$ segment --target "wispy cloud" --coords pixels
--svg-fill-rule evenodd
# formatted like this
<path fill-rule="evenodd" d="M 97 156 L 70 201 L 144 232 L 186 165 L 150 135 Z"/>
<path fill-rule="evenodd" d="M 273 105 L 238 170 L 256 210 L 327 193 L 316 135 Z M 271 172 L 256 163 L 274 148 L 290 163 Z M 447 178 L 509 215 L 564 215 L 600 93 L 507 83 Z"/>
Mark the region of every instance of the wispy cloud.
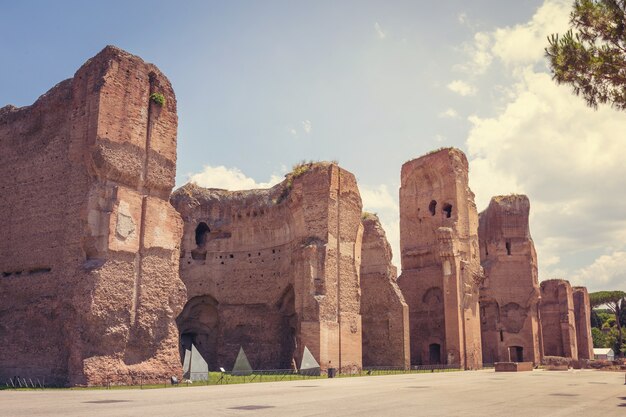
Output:
<path fill-rule="evenodd" d="M 474 95 L 477 91 L 476 87 L 464 81 L 460 80 L 454 80 L 447 85 L 447 88 L 451 91 L 456 93 L 462 96 L 469 96 Z"/>
<path fill-rule="evenodd" d="M 230 168 L 223 166 L 212 166 L 206 165 L 199 173 L 188 174 L 188 181 L 196 184 L 202 187 L 211 188 L 220 188 L 234 191 L 239 190 L 245 190 L 263 188 L 269 188 L 283 180 L 283 176 L 273 174 L 267 182 L 258 182 L 252 178 L 247 176 L 239 169 L 235 167 Z"/>
<path fill-rule="evenodd" d="M 305 120 L 303 121 L 302 122 L 302 126 L 304 131 L 307 135 L 311 134 L 312 130 L 312 124 L 310 120 Z"/>
<path fill-rule="evenodd" d="M 442 118 L 458 118 L 458 114 L 456 110 L 452 108 L 449 108 L 444 111 L 440 113 L 439 112 L 439 117 Z"/>
<path fill-rule="evenodd" d="M 381 39 L 385 39 L 387 35 L 386 34 L 382 29 L 379 23 L 375 21 L 374 28 L 380 40 Z"/>

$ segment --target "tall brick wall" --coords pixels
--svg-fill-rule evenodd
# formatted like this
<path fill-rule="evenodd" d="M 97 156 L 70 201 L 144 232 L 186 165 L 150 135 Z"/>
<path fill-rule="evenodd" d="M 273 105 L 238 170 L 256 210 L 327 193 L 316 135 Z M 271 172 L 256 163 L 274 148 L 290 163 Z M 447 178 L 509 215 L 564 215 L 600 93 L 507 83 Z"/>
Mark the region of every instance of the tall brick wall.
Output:
<path fill-rule="evenodd" d="M 9 106 L 0 109 L 0 188 L 3 198 L 0 204 L 0 230 L 4 231 L 0 245 L 0 379 L 16 376 L 42 378 L 53 384 L 95 384 L 107 381 L 126 383 L 142 375 L 145 380 L 166 378 L 179 372 L 175 319 L 185 301 L 185 289 L 178 277 L 178 248 L 182 226 L 179 217 L 166 200 L 174 182 L 176 155 L 176 100 L 169 82 L 156 67 L 114 47 L 107 47 L 79 69 L 73 78 L 60 83 L 30 106 L 21 108 Z M 162 107 L 149 99 L 151 92 L 163 93 L 166 100 Z"/>
<path fill-rule="evenodd" d="M 257 369 L 290 368 L 293 360 L 299 365 L 306 345 L 323 368 L 340 367 L 345 370 L 361 367 L 361 327 L 359 275 L 360 269 L 362 229 L 361 220 L 361 201 L 354 176 L 334 164 L 318 163 L 308 167 L 308 171 L 298 176 L 292 176 L 271 189 L 232 192 L 224 190 L 206 189 L 189 184 L 177 190 L 172 197 L 172 202 L 184 220 L 180 274 L 188 289 L 188 303 L 178 320 L 180 333 L 196 344 L 213 369 L 232 367 L 240 345 L 244 348 L 253 367 Z"/>
<path fill-rule="evenodd" d="M 576 336 L 578 356 L 579 359 L 594 359 L 593 348 L 593 340 L 591 330 L 591 309 L 588 291 L 586 287 L 573 287 L 574 314 L 576 325 Z"/>
<path fill-rule="evenodd" d="M 540 309 L 540 318 L 543 340 L 544 356 L 558 356 L 578 359 L 576 327 L 572 287 L 568 281 L 557 279 L 550 279 L 552 280 L 542 281 L 540 285 L 541 294 Z"/>
<path fill-rule="evenodd" d="M 407 369 L 410 365 L 409 322 L 408 307 L 397 283 L 397 269 L 392 264 L 392 252 L 384 231 L 376 215 L 365 213 L 362 220 L 364 230 L 361 257 L 361 302 L 363 349 L 363 366 L 393 366 Z"/>
<path fill-rule="evenodd" d="M 402 273 L 398 281 L 409 308 L 411 336 L 411 363 L 416 364 L 443 363 L 458 364 L 470 370 L 482 367 L 481 340 L 478 301 L 478 288 L 483 278 L 478 245 L 478 217 L 473 195 L 468 185 L 468 164 L 465 155 L 458 149 L 446 148 L 405 163 L 402 168 L 400 195 L 400 238 Z"/>
<path fill-rule="evenodd" d="M 530 202 L 525 195 L 493 196 L 488 207 L 479 217 L 479 236 L 481 252 L 481 261 L 485 274 L 485 279 L 480 289 L 481 324 L 483 361 L 489 363 L 512 361 L 541 363 L 541 348 L 538 316 L 539 300 L 539 290 L 536 251 L 530 234 L 529 223 Z"/>

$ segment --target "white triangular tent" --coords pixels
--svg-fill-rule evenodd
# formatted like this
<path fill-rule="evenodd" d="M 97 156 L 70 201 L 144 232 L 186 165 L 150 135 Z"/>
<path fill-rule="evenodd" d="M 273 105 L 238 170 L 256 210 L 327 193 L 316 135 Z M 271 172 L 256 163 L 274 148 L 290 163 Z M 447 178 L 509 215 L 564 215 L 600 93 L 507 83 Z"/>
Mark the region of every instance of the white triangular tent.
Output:
<path fill-rule="evenodd" d="M 193 343 L 190 350 L 185 350 L 185 354 L 183 366 L 183 377 L 190 380 L 194 381 L 207 380 L 208 376 L 208 365 L 207 363 L 197 349 Z"/>
<path fill-rule="evenodd" d="M 305 345 L 300 368 L 300 374 L 311 375 L 320 375 L 320 366 L 308 348 Z"/>
<path fill-rule="evenodd" d="M 253 370 L 244 351 L 241 346 L 234 365 L 232 371 L 232 375 L 242 376 L 247 375 L 251 375 Z"/>

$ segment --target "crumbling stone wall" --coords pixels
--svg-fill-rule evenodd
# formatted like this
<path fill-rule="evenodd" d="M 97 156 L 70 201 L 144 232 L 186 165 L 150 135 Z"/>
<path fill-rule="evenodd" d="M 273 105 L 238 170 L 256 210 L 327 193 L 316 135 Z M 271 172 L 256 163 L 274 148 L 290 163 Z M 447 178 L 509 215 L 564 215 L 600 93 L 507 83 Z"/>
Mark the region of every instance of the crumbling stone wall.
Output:
<path fill-rule="evenodd" d="M 591 315 L 591 311 L 589 295 L 586 287 L 573 287 L 574 314 L 575 318 L 576 328 L 578 359 L 594 359 L 593 348 L 593 342 L 591 330 L 591 323 L 590 319 Z"/>
<path fill-rule="evenodd" d="M 487 209 L 480 214 L 478 231 L 481 251 L 481 261 L 485 274 L 485 279 L 480 289 L 480 303 L 483 363 L 508 362 L 541 362 L 541 350 L 539 324 L 539 289 L 537 265 L 537 258 L 529 227 L 530 201 L 525 195 L 493 196 Z"/>
<path fill-rule="evenodd" d="M 578 359 L 576 328 L 572 287 L 568 281 L 559 279 L 550 279 L 552 280 L 542 281 L 540 287 L 541 296 L 540 307 L 540 321 L 543 339 L 544 356 L 557 356 L 570 358 L 575 360 Z"/>
<path fill-rule="evenodd" d="M 69 384 L 130 383 L 142 373 L 144 381 L 161 380 L 179 373 L 176 326 L 174 320 L 185 302 L 185 289 L 178 277 L 179 247 L 182 223 L 167 199 L 174 183 L 176 155 L 176 100 L 169 81 L 156 67 L 114 47 L 107 47 L 81 67 L 72 78 L 58 84 L 30 106 L 19 108 L 7 106 L 0 110 L 0 231 L 0 380 L 15 376 L 45 379 L 47 384 Z M 163 94 L 165 101 L 161 106 L 149 98 L 152 93 Z"/>
<path fill-rule="evenodd" d="M 348 369 L 361 367 L 361 327 L 359 278 L 362 240 L 361 201 L 354 176 L 335 164 L 317 163 L 299 167 L 281 183 L 268 190 L 232 191 L 201 188 L 192 184 L 185 185 L 172 195 L 171 201 L 184 220 L 180 272 L 188 291 L 188 303 L 177 321 L 183 343 L 195 342 L 212 369 L 232 367 L 240 345 L 244 349 L 254 369 L 290 368 L 294 360 L 299 367 L 304 347 L 308 347 L 323 369 L 330 367 Z"/>
<path fill-rule="evenodd" d="M 408 307 L 397 283 L 397 274 L 396 267 L 392 265 L 392 252 L 384 231 L 377 216 L 369 213 L 364 213 L 362 219 L 364 231 L 363 236 L 361 259 L 361 299 L 363 362 L 363 366 L 393 366 L 407 369 L 410 365 L 409 322 Z"/>
<path fill-rule="evenodd" d="M 483 278 L 478 242 L 478 217 L 473 195 L 468 185 L 468 164 L 465 156 L 459 149 L 445 148 L 406 163 L 402 166 L 400 196 L 400 238 L 402 273 L 398 281 L 409 308 L 411 336 L 411 363 L 416 364 L 428 364 L 437 363 L 458 364 L 469 369 L 481 368 L 482 360 L 478 298 L 478 288 Z"/>

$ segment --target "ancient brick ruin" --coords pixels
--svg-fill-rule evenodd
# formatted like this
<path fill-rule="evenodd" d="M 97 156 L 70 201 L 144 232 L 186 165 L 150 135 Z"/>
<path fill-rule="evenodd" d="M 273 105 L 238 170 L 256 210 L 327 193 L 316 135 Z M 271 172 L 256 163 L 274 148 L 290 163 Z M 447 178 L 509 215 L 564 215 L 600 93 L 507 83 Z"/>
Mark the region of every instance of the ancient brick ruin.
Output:
<path fill-rule="evenodd" d="M 479 217 L 479 234 L 481 261 L 485 274 L 485 279 L 480 289 L 480 305 L 483 363 L 508 362 L 533 362 L 537 364 L 541 362 L 541 342 L 539 324 L 539 289 L 536 253 L 529 229 L 529 218 L 530 202 L 525 195 L 493 196 L 488 207 Z"/>
<path fill-rule="evenodd" d="M 401 275 L 398 279 L 389 244 L 377 216 L 363 213 L 355 176 L 333 163 L 300 164 L 280 184 L 265 190 L 234 191 L 207 189 L 189 183 L 171 194 L 176 170 L 176 99 L 168 79 L 153 65 L 114 47 L 107 47 L 78 70 L 74 77 L 58 84 L 30 106 L 0 108 L 0 232 L 0 382 L 14 376 L 45 378 L 48 385 L 126 384 L 164 380 L 181 373 L 181 353 L 193 343 L 213 370 L 231 368 L 241 346 L 255 369 L 299 368 L 305 345 L 324 370 L 332 367 L 351 372 L 365 366 L 454 365 L 476 370 L 485 361 L 539 362 L 543 355 L 587 358 L 592 356 L 587 290 L 558 279 L 537 283 L 537 260 L 528 225 L 529 201 L 525 196 L 495 197 L 479 220 L 468 180 L 468 161 L 459 149 L 441 149 L 402 165 L 400 196 Z"/>
<path fill-rule="evenodd" d="M 361 222 L 361 201 L 354 176 L 335 164 L 319 163 L 301 166 L 284 181 L 270 189 L 235 192 L 202 188 L 189 184 L 176 191 L 170 199 L 185 221 L 181 255 L 181 277 L 187 288 L 189 300 L 177 322 L 182 336 L 191 339 L 209 359 L 211 368 L 231 367 L 240 346 L 244 348 L 254 369 L 290 369 L 294 360 L 299 367 L 304 347 L 308 347 L 323 368 L 332 367 L 345 369 L 361 368 L 361 328 L 359 275 L 360 271 L 362 229 Z"/>
<path fill-rule="evenodd" d="M 483 279 L 478 242 L 478 217 L 473 195 L 468 185 L 468 163 L 464 154 L 455 148 L 446 148 L 405 163 L 402 167 L 400 195 L 400 238 L 402 273 L 398 281 L 409 307 L 412 364 L 457 364 L 467 369 L 475 369 L 482 367 L 482 359 L 478 299 L 478 288 Z"/>
<path fill-rule="evenodd" d="M 0 187 L 3 197 L 0 201 L 0 273 L 0 381 L 15 376 L 45 377 L 48 384 L 100 384 L 109 379 L 130 384 L 141 372 L 146 380 L 162 379 L 178 373 L 178 336 L 174 321 L 185 303 L 185 289 L 178 275 L 179 244 L 183 223 L 168 201 L 175 177 L 177 116 L 175 95 L 169 82 L 156 67 L 114 47 L 107 48 L 84 64 L 72 78 L 58 84 L 30 106 L 19 108 L 8 106 L 0 109 Z M 161 94 L 165 101 L 161 105 L 150 99 L 153 93 Z"/>
<path fill-rule="evenodd" d="M 397 274 L 396 267 L 391 264 L 392 252 L 384 231 L 377 216 L 369 213 L 364 213 L 362 221 L 364 227 L 361 257 L 361 310 L 363 326 L 362 334 L 363 342 L 363 366 L 390 366 L 407 369 L 410 365 L 409 322 L 408 307 L 397 283 Z"/>
<path fill-rule="evenodd" d="M 576 328 L 572 287 L 568 281 L 559 279 L 553 279 L 541 282 L 540 320 L 543 338 L 543 347 L 545 356 L 557 356 L 578 359 Z"/>
<path fill-rule="evenodd" d="M 593 341 L 591 331 L 591 310 L 589 296 L 586 287 L 573 287 L 574 314 L 576 325 L 576 335 L 578 358 L 581 359 L 594 359 L 593 348 Z"/>

